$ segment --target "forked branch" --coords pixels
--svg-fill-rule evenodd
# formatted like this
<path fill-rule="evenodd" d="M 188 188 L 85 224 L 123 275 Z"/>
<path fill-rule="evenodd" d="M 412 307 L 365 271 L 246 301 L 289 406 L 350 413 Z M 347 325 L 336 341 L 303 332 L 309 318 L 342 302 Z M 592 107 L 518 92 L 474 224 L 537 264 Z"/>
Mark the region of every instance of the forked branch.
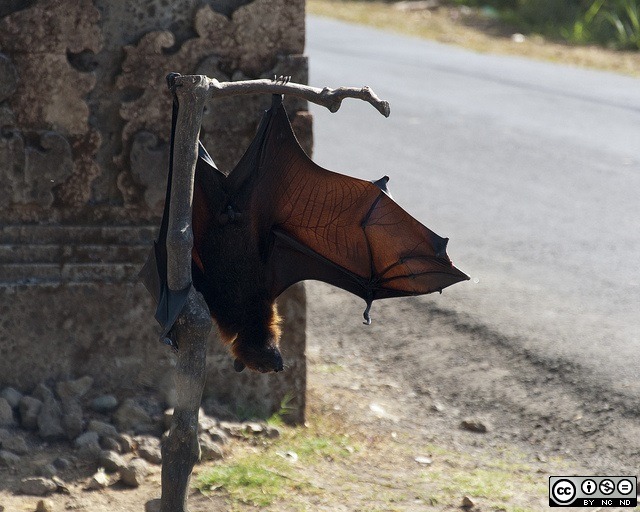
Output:
<path fill-rule="evenodd" d="M 333 89 L 328 87 L 318 88 L 292 82 L 280 77 L 278 80 L 263 79 L 229 82 L 223 82 L 210 78 L 203 80 L 202 85 L 208 88 L 208 94 L 215 98 L 244 94 L 286 94 L 302 98 L 325 107 L 332 112 L 338 111 L 344 98 L 360 99 L 369 103 L 387 118 L 390 113 L 390 107 L 388 102 L 379 98 L 370 87 L 366 86 L 361 88 L 351 87 L 340 87 Z"/>

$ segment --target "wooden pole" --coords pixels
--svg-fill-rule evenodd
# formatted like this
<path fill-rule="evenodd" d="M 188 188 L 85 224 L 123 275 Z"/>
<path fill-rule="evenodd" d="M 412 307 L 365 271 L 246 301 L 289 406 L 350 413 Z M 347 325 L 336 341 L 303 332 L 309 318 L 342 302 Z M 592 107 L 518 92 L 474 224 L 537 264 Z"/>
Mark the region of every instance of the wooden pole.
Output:
<path fill-rule="evenodd" d="M 206 354 L 208 335 L 213 324 L 203 296 L 191 286 L 191 254 L 193 239 L 191 223 L 194 180 L 197 157 L 197 147 L 207 85 L 201 76 L 175 76 L 171 85 L 179 104 L 176 127 L 174 136 L 173 169 L 167 238 L 167 283 L 171 290 L 181 290 L 190 287 L 186 303 L 173 328 L 178 348 L 177 365 L 175 371 L 176 403 L 169 433 L 162 443 L 162 483 L 161 512 L 186 512 L 189 483 L 193 467 L 200 457 L 198 438 L 198 416 L 206 374 Z"/>

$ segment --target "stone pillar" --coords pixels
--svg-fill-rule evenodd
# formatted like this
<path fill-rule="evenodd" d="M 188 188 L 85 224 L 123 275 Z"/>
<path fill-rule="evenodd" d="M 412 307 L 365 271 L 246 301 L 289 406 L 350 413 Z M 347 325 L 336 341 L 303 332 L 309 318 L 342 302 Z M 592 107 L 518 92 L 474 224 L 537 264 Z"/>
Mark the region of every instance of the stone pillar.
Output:
<path fill-rule="evenodd" d="M 225 81 L 288 75 L 296 82 L 307 83 L 307 62 L 304 56 L 304 0 L 124 0 L 117 2 L 109 0 L 11 0 L 0 5 L 0 307 L 0 386 L 11 385 L 28 392 L 41 381 L 91 375 L 100 388 L 123 396 L 167 388 L 174 358 L 169 348 L 158 343 L 153 304 L 136 278 L 159 225 L 166 183 L 171 103 L 165 83 L 166 73 L 205 74 Z M 236 374 L 226 350 L 213 338 L 209 356 L 206 397 L 219 400 L 231 409 L 264 416 L 276 410 L 285 397 L 289 397 L 293 420 L 304 420 L 305 384 L 305 291 L 300 285 L 289 290 L 280 301 L 285 324 L 282 346 L 288 371 L 275 375 Z M 270 97 L 247 96 L 211 101 L 206 108 L 201 137 L 221 170 L 230 170 L 247 148 Z M 311 149 L 311 119 L 304 101 L 293 99 L 287 105 L 295 129 L 304 148 Z"/>

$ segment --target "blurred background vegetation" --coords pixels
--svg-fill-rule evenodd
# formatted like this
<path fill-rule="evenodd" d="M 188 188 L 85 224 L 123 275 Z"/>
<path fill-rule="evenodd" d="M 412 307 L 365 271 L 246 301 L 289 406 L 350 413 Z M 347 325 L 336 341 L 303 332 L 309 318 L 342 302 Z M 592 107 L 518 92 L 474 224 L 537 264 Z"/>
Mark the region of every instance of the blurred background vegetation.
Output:
<path fill-rule="evenodd" d="M 561 39 L 574 44 L 598 44 L 619 49 L 632 50 L 640 50 L 640 0 L 451 0 L 454 4 L 480 8 L 489 16 L 495 16 L 519 29 L 523 33 L 536 33 L 551 39 Z"/>
<path fill-rule="evenodd" d="M 309 0 L 310 6 L 320 5 L 341 4 L 345 5 L 366 4 L 372 5 L 429 4 L 428 10 L 438 6 L 471 9 L 485 19 L 494 21 L 523 34 L 543 36 L 546 40 L 570 43 L 574 45 L 598 45 L 611 49 L 640 51 L 640 0 L 403 0 Z"/>

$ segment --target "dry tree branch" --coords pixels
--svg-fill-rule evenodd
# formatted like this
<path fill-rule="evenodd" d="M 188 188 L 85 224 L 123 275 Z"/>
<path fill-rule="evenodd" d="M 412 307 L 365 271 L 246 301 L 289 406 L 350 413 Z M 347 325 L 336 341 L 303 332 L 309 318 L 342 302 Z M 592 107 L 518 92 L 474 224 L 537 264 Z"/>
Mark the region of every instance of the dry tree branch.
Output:
<path fill-rule="evenodd" d="M 368 102 L 387 118 L 390 113 L 389 102 L 380 99 L 367 85 L 361 88 L 347 87 L 341 87 L 334 89 L 328 87 L 318 88 L 291 82 L 281 78 L 274 80 L 264 79 L 230 82 L 220 82 L 215 79 L 207 78 L 209 93 L 212 97 L 222 97 L 243 94 L 268 93 L 273 94 L 286 94 L 296 96 L 325 107 L 334 114 L 340 108 L 342 101 L 346 98 L 354 98 Z"/>

